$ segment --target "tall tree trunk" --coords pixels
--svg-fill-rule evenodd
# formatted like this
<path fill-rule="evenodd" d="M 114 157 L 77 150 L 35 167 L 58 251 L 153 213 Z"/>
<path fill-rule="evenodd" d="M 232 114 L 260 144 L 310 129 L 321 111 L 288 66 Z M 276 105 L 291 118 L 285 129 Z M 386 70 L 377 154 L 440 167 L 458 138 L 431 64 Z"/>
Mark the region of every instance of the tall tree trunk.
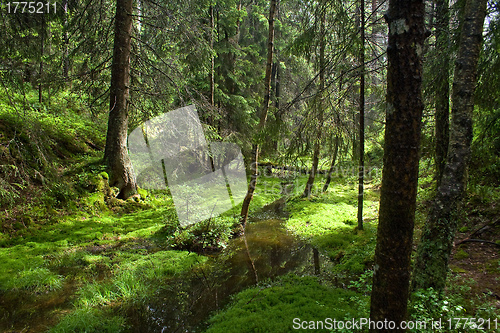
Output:
<path fill-rule="evenodd" d="M 209 98 L 211 107 L 212 106 L 214 106 L 215 84 L 214 79 L 215 59 L 215 55 L 213 54 L 214 50 L 214 31 L 215 27 L 214 22 L 214 9 L 212 3 L 209 8 L 210 20 L 210 49 L 212 53 L 211 58 L 211 66 L 209 75 L 210 87 L 210 94 Z M 212 126 L 215 124 L 211 124 Z"/>
<path fill-rule="evenodd" d="M 332 158 L 332 159 L 328 173 L 326 179 L 323 189 L 324 193 L 328 188 L 331 181 L 331 178 L 334 166 L 337 158 L 340 142 L 340 134 L 337 134 L 335 138 L 334 147 L 334 152 Z M 343 84 L 343 80 L 344 72 L 340 72 L 338 92 L 340 96 L 341 95 Z M 337 106 L 338 110 L 341 110 L 342 104 L 342 100 L 340 97 L 337 102 Z M 337 118 L 336 125 L 340 127 L 340 121 L 338 118 L 338 114 L 337 112 Z"/>
<path fill-rule="evenodd" d="M 364 134 L 365 102 L 365 7 L 364 0 L 360 0 L 360 36 L 361 40 L 360 61 L 360 88 L 359 111 L 360 109 L 359 118 L 359 157 L 358 180 L 358 203 L 357 226 L 359 230 L 363 230 L 363 203 L 364 181 Z"/>
<path fill-rule="evenodd" d="M 39 77 L 38 96 L 40 105 L 43 101 L 43 83 L 42 85 L 43 79 L 43 61 L 45 45 L 46 33 L 46 26 L 45 15 L 42 15 L 41 22 L 40 46 L 40 54 L 39 73 Z"/>
<path fill-rule="evenodd" d="M 250 165 L 251 177 L 246 196 L 243 201 L 240 217 L 240 222 L 243 229 L 244 230 L 248 217 L 249 206 L 255 190 L 258 174 L 258 162 L 259 150 L 258 137 L 260 133 L 264 128 L 267 120 L 267 116 L 270 98 L 270 90 L 271 72 L 273 60 L 274 40 L 274 19 L 276 8 L 277 0 L 270 0 L 269 23 L 268 50 L 265 79 L 264 83 L 265 87 L 265 92 L 262 110 L 257 130 L 257 137 L 252 146 L 252 164 Z"/>
<path fill-rule="evenodd" d="M 422 69 L 421 54 L 425 38 L 424 15 L 424 0 L 390 0 L 388 12 L 385 17 L 389 26 L 388 48 L 387 93 L 386 120 L 383 172 L 379 213 L 379 218 L 372 293 L 371 298 L 370 318 L 374 321 L 393 321 L 397 325 L 406 318 L 410 275 L 410 260 L 414 223 L 418 177 L 419 151 L 423 103 L 421 95 Z M 398 330 L 388 329 L 371 329 L 371 331 L 393 332 Z"/>
<path fill-rule="evenodd" d="M 449 137 L 449 71 L 450 63 L 449 50 L 449 7 L 448 0 L 436 0 L 436 49 L 440 51 L 440 58 L 442 61 L 439 66 L 437 79 L 436 100 L 435 123 L 435 136 L 436 140 L 435 145 L 436 178 L 439 184 L 443 173 L 448 149 Z"/>
<path fill-rule="evenodd" d="M 282 114 L 279 110 L 280 106 L 281 89 L 280 78 L 281 67 L 280 64 L 280 56 L 279 49 L 275 48 L 274 52 L 275 58 L 273 67 L 275 72 L 273 76 L 274 78 L 274 106 L 277 111 L 275 115 L 277 123 L 282 121 Z M 272 137 L 272 142 L 271 146 L 275 154 L 278 154 L 278 140 L 279 140 L 278 136 Z M 277 4 L 277 11 L 275 14 L 278 20 L 280 20 L 280 11 L 279 4 Z M 280 39 L 280 30 L 276 28 L 275 33 L 275 39 Z"/>
<path fill-rule="evenodd" d="M 69 45 L 68 24 L 68 0 L 64 0 L 63 3 L 64 16 L 63 35 L 64 48 L 63 59 L 63 77 L 66 83 L 67 82 L 69 81 Z"/>
<path fill-rule="evenodd" d="M 311 194 L 319 163 L 319 159 L 321 144 L 321 140 L 323 129 L 324 114 L 325 78 L 325 40 L 326 10 L 326 5 L 323 5 L 321 9 L 320 37 L 319 64 L 319 76 L 320 82 L 317 102 L 315 106 L 318 112 L 318 118 L 316 130 L 316 136 L 314 144 L 312 165 L 306 185 L 303 193 L 303 197 L 309 197 Z"/>
<path fill-rule="evenodd" d="M 117 0 L 116 5 L 115 28 L 113 56 L 110 93 L 110 109 L 104 157 L 110 176 L 109 180 L 110 186 L 117 186 L 120 190 L 118 198 L 125 199 L 135 193 L 137 188 L 130 161 L 127 150 L 128 112 L 129 85 L 130 75 L 130 57 L 131 41 L 132 19 L 132 0 Z"/>
<path fill-rule="evenodd" d="M 463 23 L 455 69 L 452 93 L 452 114 L 450 132 L 450 141 L 448 154 L 442 178 L 434 201 L 431 207 L 417 252 L 413 285 L 414 289 L 425 289 L 431 287 L 439 291 L 443 291 L 445 286 L 449 260 L 457 227 L 459 204 L 462 198 L 467 180 L 466 176 L 470 155 L 470 149 L 472 138 L 472 117 L 474 105 L 474 91 L 477 81 L 477 65 L 480 53 L 484 20 L 486 11 L 487 0 L 466 0 Z"/>
<path fill-rule="evenodd" d="M 327 174 L 324 186 L 322 190 L 324 192 L 326 192 L 328 188 L 331 181 L 333 171 L 336 161 L 338 153 L 339 143 L 339 138 L 338 134 L 335 138 L 334 145 L 334 149 L 330 166 L 329 170 Z"/>
<path fill-rule="evenodd" d="M 316 136 L 314 144 L 312 163 L 312 165 L 307 182 L 306 183 L 304 191 L 302 195 L 304 197 L 308 197 L 311 195 L 313 186 L 319 163 L 320 147 L 322 133 L 323 113 L 321 110 L 318 116 L 318 122 L 316 132 Z"/>

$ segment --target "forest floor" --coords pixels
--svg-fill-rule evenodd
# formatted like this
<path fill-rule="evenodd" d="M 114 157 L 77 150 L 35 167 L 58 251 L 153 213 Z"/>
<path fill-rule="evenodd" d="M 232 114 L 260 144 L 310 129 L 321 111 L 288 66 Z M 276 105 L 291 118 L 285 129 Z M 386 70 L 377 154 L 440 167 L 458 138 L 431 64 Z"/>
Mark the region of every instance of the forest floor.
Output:
<path fill-rule="evenodd" d="M 85 324 L 88 331 L 103 332 L 120 332 L 129 324 L 126 313 L 138 303 L 145 302 L 161 284 L 153 282 L 181 275 L 206 261 L 206 253 L 213 253 L 229 239 L 234 223 L 234 211 L 218 220 L 210 231 L 211 236 L 203 237 L 204 226 L 182 231 L 176 227 L 174 206 L 167 192 L 142 192 L 142 199 L 106 203 L 102 191 L 105 175 L 95 169 L 95 158 L 80 164 L 74 162 L 72 170 L 88 170 L 92 190 L 80 198 L 76 207 L 52 210 L 44 215 L 36 209 L 21 213 L 11 209 L 12 216 L 4 221 L 0 257 L 2 288 L 0 295 L 0 307 L 4 310 L 0 328 L 6 332 L 71 332 Z M 355 183 L 347 179 L 335 179 L 327 193 L 318 193 L 305 200 L 298 195 L 289 197 L 285 209 L 289 212 L 284 224 L 290 231 L 317 249 L 323 262 L 320 275 L 300 277 L 285 276 L 250 289 L 235 297 L 234 301 L 210 320 L 209 332 L 232 332 L 237 327 L 250 329 L 254 324 L 276 330 L 286 317 L 291 322 L 299 314 L 306 318 L 316 319 L 322 306 L 340 311 L 323 313 L 345 318 L 360 318 L 367 315 L 373 255 L 375 247 L 379 188 L 376 178 L 373 184 L 365 186 L 365 229 L 359 232 L 356 227 L 357 196 Z M 435 295 L 426 295 L 412 303 L 410 310 L 413 319 L 458 316 L 498 316 L 498 282 L 500 278 L 500 253 L 496 245 L 489 243 L 469 242 L 456 246 L 451 264 L 450 287 L 446 299 L 432 301 Z M 494 242 L 499 239 L 497 203 L 488 199 L 481 203 L 473 193 L 469 198 L 466 213 L 456 243 L 470 236 Z M 262 177 L 251 214 L 259 216 L 259 209 L 280 198 L 278 178 Z M 339 300 L 332 303 L 324 301 L 325 293 Z M 417 215 L 417 219 L 423 220 L 425 201 Z M 61 177 L 73 177 L 75 172 L 66 170 Z M 237 324 L 233 323 L 234 318 L 249 318 Z M 283 302 L 292 304 L 283 311 Z M 303 178 L 296 183 L 299 188 L 304 182 Z M 428 195 L 424 185 L 422 198 Z M 306 299 L 313 302 L 305 307 Z M 309 290 L 310 294 L 300 293 Z"/>
<path fill-rule="evenodd" d="M 133 327 L 133 308 L 147 303 L 171 278 L 182 278 L 186 272 L 198 269 L 212 256 L 226 253 L 226 247 L 238 224 L 238 208 L 210 221 L 199 223 L 187 229 L 179 228 L 171 196 L 167 191 L 140 191 L 140 195 L 126 201 L 108 198 L 107 176 L 101 163 L 104 130 L 71 114 L 63 121 L 53 114 L 40 111 L 37 116 L 27 118 L 0 110 L 0 141 L 8 143 L 0 146 L 0 222 L 0 332 L 116 332 L 139 331 L 145 327 Z M 356 229 L 357 195 L 356 176 L 336 176 L 326 193 L 317 192 L 307 199 L 300 197 L 305 179 L 303 175 L 295 178 L 295 187 L 284 207 L 288 214 L 283 223 L 289 231 L 317 250 L 321 265 L 319 274 L 301 275 L 289 274 L 271 281 L 265 281 L 234 296 L 233 301 L 208 320 L 208 332 L 247 332 L 257 328 L 262 331 L 289 332 L 296 316 L 320 321 L 319 315 L 345 319 L 366 317 L 368 313 L 376 232 L 380 177 L 367 180 L 364 208 L 365 230 Z M 500 189 L 490 185 L 469 186 L 453 254 L 448 290 L 441 299 L 432 290 L 414 295 L 409 308 L 412 320 L 428 320 L 436 318 L 475 317 L 500 321 L 500 260 L 499 243 Z M 283 212 L 282 179 L 270 176 L 259 178 L 257 194 L 252 202 L 250 215 L 265 219 L 270 208 Z M 430 168 L 422 165 L 416 216 L 415 242 L 418 241 L 433 190 Z M 484 240 L 460 243 L 464 239 Z"/>
<path fill-rule="evenodd" d="M 500 202 L 479 202 L 469 201 L 466 205 L 465 209 L 468 213 L 465 218 L 457 236 L 455 242 L 456 245 L 453 251 L 453 258 L 450 264 L 452 271 L 460 275 L 465 279 L 478 282 L 473 288 L 475 294 L 483 294 L 495 302 L 498 309 L 500 309 Z M 474 200 L 480 199 L 476 197 Z"/>

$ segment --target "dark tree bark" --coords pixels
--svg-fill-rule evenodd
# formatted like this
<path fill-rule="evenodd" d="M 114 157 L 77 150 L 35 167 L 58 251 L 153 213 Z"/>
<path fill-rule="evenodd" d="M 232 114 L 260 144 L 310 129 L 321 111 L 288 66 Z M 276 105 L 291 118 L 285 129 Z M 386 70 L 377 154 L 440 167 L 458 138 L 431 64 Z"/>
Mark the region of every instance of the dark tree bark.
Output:
<path fill-rule="evenodd" d="M 339 140 L 340 140 L 338 136 L 335 137 L 334 145 L 334 149 L 330 166 L 329 170 L 326 177 L 325 183 L 322 190 L 323 190 L 323 192 L 327 191 L 328 188 L 331 181 L 331 179 L 333 171 L 336 161 L 338 153 L 339 144 Z"/>
<path fill-rule="evenodd" d="M 329 170 L 326 179 L 325 183 L 323 187 L 323 192 L 327 191 L 328 188 L 331 181 L 332 173 L 337 159 L 339 147 L 340 145 L 340 137 L 338 133 L 335 137 L 334 146 L 334 150 Z M 339 85 L 338 89 L 339 93 L 342 91 L 343 83 L 343 79 L 344 73 L 340 73 L 339 81 Z M 338 110 L 341 110 L 342 104 L 341 99 L 338 99 L 337 104 Z M 339 114 L 337 112 L 337 116 L 336 123 L 338 127 L 340 124 Z"/>
<path fill-rule="evenodd" d="M 370 317 L 373 321 L 393 321 L 397 324 L 406 319 L 410 274 L 410 260 L 414 223 L 418 177 L 419 151 L 423 103 L 421 95 L 422 69 L 421 55 L 425 38 L 424 17 L 424 0 L 390 0 L 388 12 L 385 17 L 389 26 L 388 48 L 387 95 L 384 161 L 379 214 L 379 221 L 371 302 Z M 373 331 L 392 332 L 397 330 L 387 328 Z"/>
<path fill-rule="evenodd" d="M 210 87 L 210 94 L 209 98 L 211 107 L 212 106 L 214 106 L 215 84 L 214 78 L 215 68 L 215 55 L 213 54 L 211 56 L 211 66 L 209 75 Z M 214 9 L 212 3 L 209 7 L 210 23 L 210 49 L 213 53 L 214 50 L 214 31 L 215 27 L 214 18 Z"/>
<path fill-rule="evenodd" d="M 309 197 L 311 194 L 316 174 L 318 169 L 321 144 L 321 140 L 323 128 L 324 114 L 324 109 L 325 69 L 325 40 L 326 10 L 326 6 L 321 7 L 320 20 L 320 39 L 319 62 L 319 76 L 320 82 L 317 102 L 315 106 L 318 112 L 318 119 L 316 129 L 316 135 L 314 144 L 312 165 L 306 185 L 303 193 L 303 197 Z"/>
<path fill-rule="evenodd" d="M 68 82 L 69 78 L 69 45 L 68 24 L 68 0 L 64 0 L 62 5 L 63 7 L 64 12 L 63 39 L 64 46 L 63 61 L 63 77 L 66 82 Z"/>
<path fill-rule="evenodd" d="M 321 110 L 318 116 L 318 121 L 315 140 L 314 145 L 312 162 L 312 166 L 310 170 L 308 179 L 305 186 L 304 191 L 302 195 L 304 197 L 308 197 L 311 195 L 314 184 L 314 182 L 318 167 L 319 163 L 320 148 L 321 136 L 321 126 L 323 122 L 323 114 Z"/>
<path fill-rule="evenodd" d="M 45 15 L 42 15 L 41 20 L 40 46 L 40 53 L 39 74 L 39 78 L 38 95 L 38 99 L 40 104 L 43 103 L 43 59 L 45 46 L 46 32 L 46 26 Z"/>
<path fill-rule="evenodd" d="M 274 72 L 275 72 L 273 76 L 274 80 L 274 89 L 273 87 L 274 95 L 274 103 L 275 109 L 279 110 L 280 106 L 281 90 L 281 86 L 280 77 L 281 73 L 280 56 L 279 49 L 275 48 L 274 52 L 275 56 L 274 66 Z M 274 153 L 277 154 L 279 146 L 278 147 L 279 140 L 277 136 L 272 139 L 272 143 L 271 147 L 274 149 Z M 277 111 L 275 115 L 277 121 L 280 122 L 282 121 L 282 113 L 279 111 Z M 279 4 L 277 4 L 277 9 L 276 16 L 279 21 L 280 19 L 280 11 Z M 278 28 L 275 32 L 275 39 L 280 37 L 280 31 Z"/>
<path fill-rule="evenodd" d="M 264 83 L 265 87 L 265 92 L 262 110 L 257 130 L 258 136 L 264 128 L 267 120 L 267 116 L 269 107 L 271 82 L 271 73 L 273 60 L 274 40 L 274 18 L 276 10 L 277 0 L 270 0 L 269 23 L 268 48 L 265 79 Z M 249 206 L 255 190 L 258 174 L 258 166 L 259 146 L 258 141 L 255 141 L 252 146 L 252 162 L 250 166 L 251 177 L 246 196 L 243 201 L 242 208 L 240 215 L 240 223 L 243 229 L 244 230 L 248 217 Z"/>
<path fill-rule="evenodd" d="M 448 154 L 444 171 L 435 199 L 431 207 L 418 249 L 413 284 L 414 289 L 425 289 L 431 287 L 439 291 L 443 291 L 445 286 L 449 260 L 457 227 L 459 205 L 462 198 L 467 180 L 466 174 L 470 156 L 470 148 L 473 134 L 472 127 L 472 117 L 474 105 L 474 92 L 477 81 L 477 65 L 480 53 L 487 0 L 466 0 L 463 23 L 456 62 L 452 92 L 452 114 L 450 132 L 450 141 Z"/>
<path fill-rule="evenodd" d="M 357 226 L 358 230 L 363 230 L 363 203 L 364 181 L 364 135 L 365 101 L 365 7 L 364 0 L 360 0 L 360 37 L 361 41 L 360 60 L 360 88 L 359 111 L 360 109 L 359 118 L 359 157 L 358 180 L 358 203 Z"/>
<path fill-rule="evenodd" d="M 449 40 L 449 5 L 448 0 L 436 0 L 436 48 L 439 52 L 441 62 L 438 70 L 436 96 L 435 127 L 435 152 L 436 178 L 440 183 L 444 169 L 448 149 L 449 137 L 449 74 L 450 61 L 448 48 Z"/>
<path fill-rule="evenodd" d="M 110 92 L 110 109 L 104 158 L 109 174 L 109 182 L 110 186 L 117 186 L 120 190 L 118 198 L 125 199 L 135 193 L 137 188 L 130 161 L 127 150 L 128 110 L 129 87 L 130 71 L 130 58 L 132 19 L 132 0 L 117 0 L 116 5 L 115 30 Z"/>

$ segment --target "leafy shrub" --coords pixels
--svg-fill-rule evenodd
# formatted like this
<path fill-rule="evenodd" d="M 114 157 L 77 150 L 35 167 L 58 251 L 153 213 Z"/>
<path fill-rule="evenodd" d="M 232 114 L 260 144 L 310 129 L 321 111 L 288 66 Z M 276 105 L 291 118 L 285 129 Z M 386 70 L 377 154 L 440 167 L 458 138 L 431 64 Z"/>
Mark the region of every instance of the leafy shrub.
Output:
<path fill-rule="evenodd" d="M 477 322 L 477 318 L 491 319 L 492 323 L 495 319 L 500 321 L 500 316 L 494 304 L 485 300 L 485 296 L 479 296 L 475 298 L 467 297 L 470 293 L 471 287 L 476 282 L 472 281 L 460 281 L 450 276 L 448 288 L 442 296 L 432 288 L 425 290 L 419 290 L 413 293 L 409 305 L 409 311 L 410 319 L 414 321 L 422 321 L 427 323 L 441 319 L 442 323 L 442 328 L 433 328 L 428 324 L 426 328 L 417 332 L 485 332 L 484 328 L 474 327 L 473 321 L 468 322 L 469 327 L 464 328 L 465 318 L 473 318 Z M 451 320 L 452 325 L 458 324 L 455 318 L 462 318 L 462 322 L 450 330 L 448 320 Z"/>
<path fill-rule="evenodd" d="M 197 223 L 184 229 L 178 228 L 174 233 L 171 240 L 173 247 L 180 249 L 187 249 L 195 251 L 206 249 L 219 250 L 217 249 L 225 248 L 234 227 L 239 222 L 236 218 L 221 216 L 206 221 Z"/>

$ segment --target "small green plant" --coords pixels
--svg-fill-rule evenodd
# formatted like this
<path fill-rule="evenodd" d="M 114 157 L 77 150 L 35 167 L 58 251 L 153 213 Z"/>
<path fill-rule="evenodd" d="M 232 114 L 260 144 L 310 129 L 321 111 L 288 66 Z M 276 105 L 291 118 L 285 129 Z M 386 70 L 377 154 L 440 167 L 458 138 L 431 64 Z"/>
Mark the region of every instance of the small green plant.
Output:
<path fill-rule="evenodd" d="M 351 282 L 348 286 L 349 288 L 353 288 L 354 289 L 358 292 L 360 292 L 364 294 L 368 294 L 371 293 L 372 289 L 373 275 L 373 270 L 367 270 L 356 280 L 351 281 Z"/>
<path fill-rule="evenodd" d="M 34 293 L 38 293 L 60 289 L 63 283 L 63 279 L 61 275 L 56 275 L 46 268 L 29 268 L 31 269 L 24 270 L 19 273 L 17 280 L 14 287 L 18 289 L 30 291 Z"/>
<path fill-rule="evenodd" d="M 484 328 L 478 328 L 473 325 L 466 328 L 462 325 L 450 328 L 447 320 L 454 320 L 454 318 L 487 318 L 498 321 L 500 320 L 500 316 L 494 303 L 487 299 L 488 295 L 484 295 L 473 297 L 469 297 L 472 287 L 477 283 L 473 280 L 462 280 L 459 275 L 450 275 L 447 288 L 444 294 L 440 294 L 431 288 L 424 290 L 419 290 L 413 293 L 409 305 L 409 312 L 411 320 L 430 322 L 441 318 L 444 324 L 441 329 L 431 328 L 429 324 L 425 330 L 420 330 L 417 332 L 465 332 L 485 332 Z M 462 319 L 462 324 L 466 321 Z"/>
<path fill-rule="evenodd" d="M 410 317 L 416 321 L 424 321 L 428 323 L 439 318 L 461 318 L 465 316 L 465 309 L 463 305 L 461 305 L 461 299 L 453 297 L 441 297 L 438 292 L 431 288 L 424 290 L 418 290 L 412 294 L 411 302 L 409 307 Z M 429 326 L 429 332 L 433 331 Z"/>

